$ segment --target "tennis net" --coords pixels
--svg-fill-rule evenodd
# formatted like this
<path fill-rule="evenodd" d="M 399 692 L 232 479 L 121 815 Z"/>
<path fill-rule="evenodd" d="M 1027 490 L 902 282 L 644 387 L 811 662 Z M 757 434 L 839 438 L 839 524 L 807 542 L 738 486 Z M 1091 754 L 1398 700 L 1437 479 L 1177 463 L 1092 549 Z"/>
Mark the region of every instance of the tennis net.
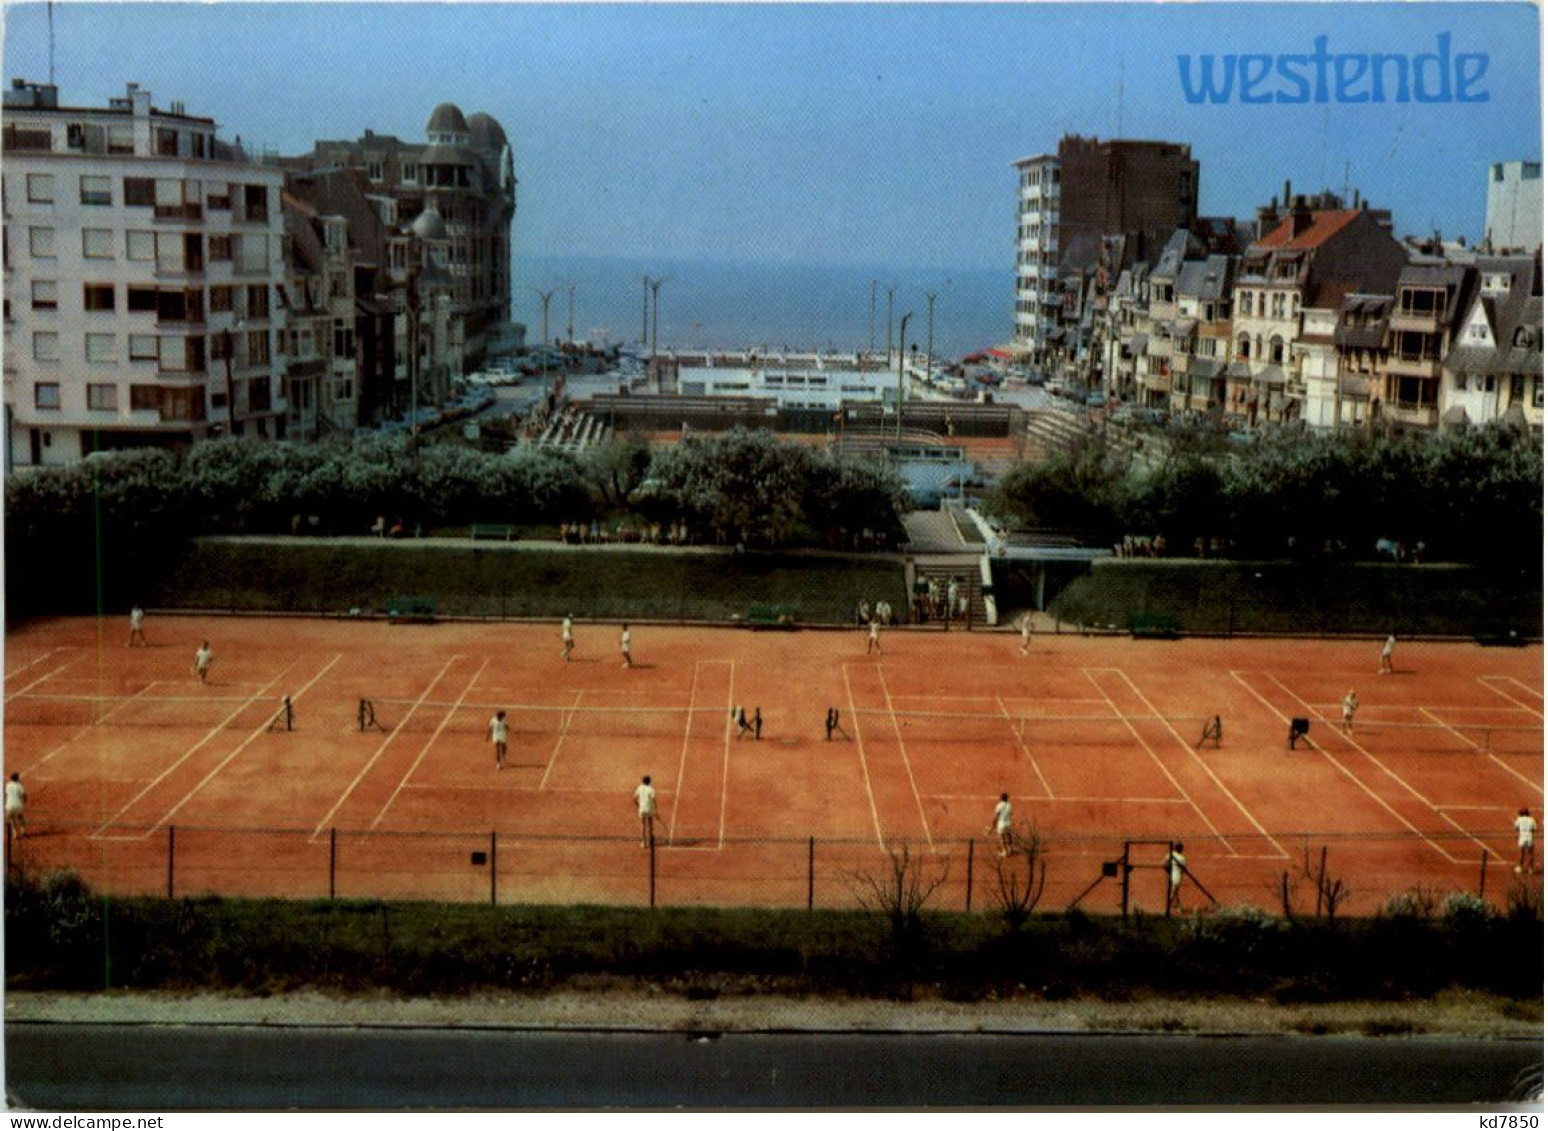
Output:
<path fill-rule="evenodd" d="M 5 719 L 8 726 L 127 727 L 254 730 L 267 726 L 273 729 L 292 729 L 293 713 L 289 698 L 194 696 L 180 697 L 112 696 L 22 693 L 5 700 Z"/>
<path fill-rule="evenodd" d="M 565 705 L 561 704 L 448 702 L 382 698 L 360 699 L 357 714 L 358 729 L 397 732 L 486 734 L 496 713 L 504 711 L 507 733 L 513 741 L 523 735 L 683 738 L 687 734 L 717 734 L 738 729 L 733 712 L 726 707 Z M 750 726 L 753 720 L 753 709 L 745 711 Z"/>
<path fill-rule="evenodd" d="M 1358 720 L 1351 733 L 1355 741 L 1377 753 L 1451 753 L 1542 754 L 1544 739 L 1542 726 L 1487 724 L 1371 721 Z M 1342 728 L 1341 720 L 1322 719 L 1323 725 L 1332 728 Z"/>
<path fill-rule="evenodd" d="M 1015 740 L 1033 746 L 1133 746 L 1137 741 L 1136 726 L 1165 724 L 1191 744 L 1220 740 L 1218 732 L 1211 734 L 1211 726 L 1219 726 L 1216 717 L 1200 715 L 1174 716 L 1145 715 L 1130 718 L 1110 713 L 1055 715 L 1008 711 L 944 712 L 856 708 L 853 712 L 865 734 L 898 735 L 906 742 L 952 743 L 971 744 Z"/>

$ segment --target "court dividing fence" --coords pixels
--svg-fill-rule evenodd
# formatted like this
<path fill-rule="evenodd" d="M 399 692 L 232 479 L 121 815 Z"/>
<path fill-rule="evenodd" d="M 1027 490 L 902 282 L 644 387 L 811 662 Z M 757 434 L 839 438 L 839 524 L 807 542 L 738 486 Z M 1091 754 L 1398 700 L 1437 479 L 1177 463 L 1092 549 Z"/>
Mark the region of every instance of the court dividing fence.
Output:
<path fill-rule="evenodd" d="M 177 898 L 210 895 L 269 898 L 419 900 L 500 904 L 592 904 L 647 907 L 699 905 L 847 909 L 876 905 L 886 892 L 924 893 L 926 910 L 997 913 L 1019 903 L 1044 913 L 1076 907 L 1093 914 L 1173 914 L 1253 908 L 1278 915 L 1373 914 L 1406 893 L 1438 903 L 1456 891 L 1478 896 L 1499 908 L 1536 895 L 1539 876 L 1515 873 L 1515 849 L 1496 836 L 1453 831 L 1385 834 L 1303 832 L 1223 834 L 1186 844 L 1176 890 L 1168 862 L 1174 839 L 1153 832 L 1111 836 L 1039 836 L 1034 851 L 1024 829 L 1004 857 L 996 836 L 927 842 L 805 837 L 654 840 L 644 845 L 638 836 L 561 836 L 513 831 L 404 832 L 179 826 L 81 826 L 44 826 L 6 844 L 9 871 L 34 877 L 69 870 L 102 894 Z"/>

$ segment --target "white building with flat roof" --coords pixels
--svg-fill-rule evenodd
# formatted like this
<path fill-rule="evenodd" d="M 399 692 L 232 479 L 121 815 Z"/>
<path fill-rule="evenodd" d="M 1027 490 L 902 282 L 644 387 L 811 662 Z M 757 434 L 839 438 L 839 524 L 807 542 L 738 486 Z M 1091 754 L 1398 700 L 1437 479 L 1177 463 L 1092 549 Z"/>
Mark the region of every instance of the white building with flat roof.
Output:
<path fill-rule="evenodd" d="M 1516 252 L 1531 254 L 1542 246 L 1544 200 L 1541 162 L 1511 161 L 1491 165 L 1489 170 L 1486 209 L 1485 243 L 1497 253 Z"/>
<path fill-rule="evenodd" d="M 1043 350 L 1049 332 L 1057 326 L 1058 312 L 1062 299 L 1058 286 L 1060 193 L 1060 161 L 1056 155 L 1043 154 L 1016 161 L 1013 165 L 1018 171 L 1015 304 L 1013 338 L 1015 344 L 1034 354 Z"/>
<path fill-rule="evenodd" d="M 66 464 L 103 449 L 184 444 L 219 433 L 282 437 L 285 420 L 283 171 L 250 161 L 241 150 L 217 139 L 215 121 L 187 114 L 179 102 L 163 112 L 133 83 L 104 109 L 60 106 L 56 87 L 16 80 L 4 96 L 4 385 L 7 422 L 6 468 Z"/>

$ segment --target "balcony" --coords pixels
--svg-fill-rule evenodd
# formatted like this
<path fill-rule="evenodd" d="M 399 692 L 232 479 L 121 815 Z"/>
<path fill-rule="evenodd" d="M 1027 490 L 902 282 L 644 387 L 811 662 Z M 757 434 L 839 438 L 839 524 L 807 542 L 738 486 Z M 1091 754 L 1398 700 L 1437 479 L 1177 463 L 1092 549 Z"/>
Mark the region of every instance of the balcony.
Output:
<path fill-rule="evenodd" d="M 154 206 L 154 218 L 158 221 L 178 222 L 197 221 L 202 220 L 203 210 L 199 203 L 184 203 L 180 204 L 158 204 Z"/>
<path fill-rule="evenodd" d="M 1430 429 L 1437 428 L 1439 420 L 1439 411 L 1435 405 L 1412 402 L 1392 401 L 1383 406 L 1383 412 L 1386 417 L 1400 425 Z"/>
<path fill-rule="evenodd" d="M 1391 331 L 1404 331 L 1428 334 L 1440 333 L 1441 326 L 1441 316 L 1436 312 L 1408 311 L 1394 310 L 1390 316 L 1388 326 Z"/>
<path fill-rule="evenodd" d="M 1394 354 L 1387 358 L 1386 370 L 1389 375 L 1426 378 L 1439 378 L 1441 359 L 1434 354 L 1412 355 Z"/>

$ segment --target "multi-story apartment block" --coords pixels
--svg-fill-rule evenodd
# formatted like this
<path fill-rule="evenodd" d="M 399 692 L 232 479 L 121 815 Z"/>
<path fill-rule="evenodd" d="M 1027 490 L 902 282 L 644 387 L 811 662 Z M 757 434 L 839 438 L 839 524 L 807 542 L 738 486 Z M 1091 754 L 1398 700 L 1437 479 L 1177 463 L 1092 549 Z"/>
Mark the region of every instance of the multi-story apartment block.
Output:
<path fill-rule="evenodd" d="M 1197 213 L 1199 167 L 1187 144 L 1117 139 L 1102 141 L 1068 134 L 1061 139 L 1058 154 L 1062 192 L 1059 239 L 1061 257 L 1080 238 L 1126 234 L 1132 237 L 1130 253 L 1136 259 L 1153 260 L 1178 228 L 1191 227 Z"/>
<path fill-rule="evenodd" d="M 357 141 L 317 141 L 311 154 L 284 160 L 292 170 L 321 171 L 343 167 L 361 176 L 363 193 L 371 200 L 389 234 L 409 234 L 422 214 L 438 248 L 436 271 L 447 278 L 443 288 L 451 306 L 447 370 L 417 373 L 434 395 L 444 395 L 450 380 L 482 367 L 492 337 L 509 322 L 511 293 L 510 226 L 516 207 L 516 185 L 511 147 L 501 124 L 485 113 L 465 117 L 454 104 L 437 105 L 427 123 L 425 144 L 410 143 L 368 131 Z M 411 267 L 406 243 L 389 238 L 389 249 L 397 258 L 386 265 L 400 282 Z"/>
<path fill-rule="evenodd" d="M 1245 415 L 1250 423 L 1298 418 L 1306 392 L 1301 369 L 1307 354 L 1303 351 L 1292 352 L 1291 345 L 1300 334 L 1307 309 L 1338 312 L 1344 296 L 1352 292 L 1387 293 L 1408 259 L 1403 247 L 1391 236 L 1389 220 L 1367 208 L 1314 209 L 1298 197 L 1287 215 L 1246 250 L 1238 270 L 1232 297 L 1233 358 L 1226 372 L 1228 410 Z M 1336 318 L 1317 320 L 1322 334 L 1336 322 Z"/>
<path fill-rule="evenodd" d="M 259 165 L 217 138 L 214 120 L 190 115 L 178 104 L 163 112 L 134 84 L 104 109 L 60 106 L 56 87 L 17 81 L 4 98 L 5 399 L 7 418 L 7 467 L 68 463 L 95 451 L 132 446 L 177 445 L 220 433 L 282 437 L 286 427 L 284 310 L 279 300 L 285 267 L 280 171 Z"/>
<path fill-rule="evenodd" d="M 1484 423 L 1497 420 L 1527 425 L 1536 430 L 1542 429 L 1544 396 L 1541 261 L 1535 257 L 1484 257 L 1476 260 L 1477 286 L 1467 300 L 1450 349 L 1444 356 L 1438 406 L 1442 420 L 1448 423 Z"/>
<path fill-rule="evenodd" d="M 1061 299 L 1057 284 L 1059 225 L 1061 196 L 1059 162 L 1056 156 L 1044 154 L 1018 160 L 1014 165 L 1019 174 L 1015 308 L 1013 342 L 1023 356 L 1039 356 L 1046 347 L 1049 333 L 1057 327 Z"/>
<path fill-rule="evenodd" d="M 1532 253 L 1541 248 L 1544 200 L 1541 162 L 1513 161 L 1490 165 L 1488 177 L 1484 245 L 1499 253 L 1512 252 Z"/>
<path fill-rule="evenodd" d="M 1434 430 L 1441 421 L 1440 397 L 1443 362 L 1451 350 L 1456 330 L 1476 286 L 1473 269 L 1460 264 L 1412 265 L 1404 268 L 1397 279 L 1393 305 L 1387 320 L 1386 361 L 1383 376 L 1381 406 L 1372 413 L 1399 426 Z"/>
<path fill-rule="evenodd" d="M 1222 412 L 1226 403 L 1225 373 L 1232 344 L 1231 296 L 1235 259 L 1227 254 L 1210 254 L 1202 258 L 1184 260 L 1175 282 L 1176 326 L 1172 337 L 1181 348 L 1173 360 L 1170 406 L 1173 411 Z"/>

